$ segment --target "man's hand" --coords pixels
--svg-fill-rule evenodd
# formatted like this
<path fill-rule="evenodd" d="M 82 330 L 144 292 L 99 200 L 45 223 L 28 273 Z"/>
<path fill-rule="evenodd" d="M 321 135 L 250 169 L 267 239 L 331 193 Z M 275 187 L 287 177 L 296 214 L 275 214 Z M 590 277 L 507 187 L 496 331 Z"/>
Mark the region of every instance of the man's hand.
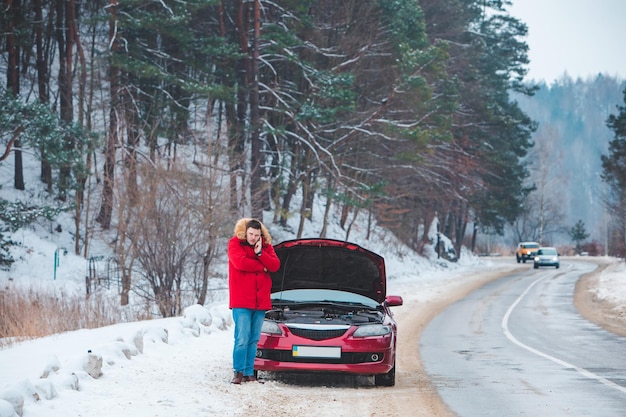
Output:
<path fill-rule="evenodd" d="M 254 247 L 254 251 L 257 256 L 260 256 L 262 248 L 262 237 L 260 237 L 258 241 L 255 243 Z"/>

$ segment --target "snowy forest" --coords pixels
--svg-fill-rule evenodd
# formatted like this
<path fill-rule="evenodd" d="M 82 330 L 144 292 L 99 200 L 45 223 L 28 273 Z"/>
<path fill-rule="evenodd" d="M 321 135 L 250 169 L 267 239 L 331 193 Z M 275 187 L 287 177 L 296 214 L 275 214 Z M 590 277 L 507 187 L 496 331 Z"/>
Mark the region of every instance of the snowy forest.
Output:
<path fill-rule="evenodd" d="M 365 213 L 419 253 L 427 241 L 428 227 L 436 216 L 457 250 L 463 245 L 476 250 L 478 233 L 499 236 L 525 212 L 525 200 L 536 187 L 529 179 L 529 157 L 537 124 L 510 96 L 531 97 L 539 86 L 522 82 L 528 62 L 525 24 L 507 13 L 507 0 L 356 0 L 336 1 L 190 0 L 183 2 L 168 0 L 6 0 L 0 12 L 1 38 L 0 73 L 6 75 L 6 88 L 0 89 L 0 165 L 12 160 L 14 189 L 25 191 L 18 201 L 1 200 L 3 233 L 17 230 L 40 216 L 51 220 L 62 211 L 73 213 L 75 253 L 87 257 L 93 237 L 105 234 L 122 272 L 122 303 L 128 298 L 132 270 L 141 269 L 157 300 L 163 288 L 181 287 L 185 278 L 200 303 L 206 296 L 210 266 L 237 217 L 269 215 L 279 228 L 291 217 L 300 218 L 299 237 L 304 223 L 314 215 L 327 220 L 331 206 L 340 207 L 347 240 L 356 215 Z M 37 157 L 41 195 L 25 184 L 24 155 Z M 163 317 L 179 313 L 181 303 L 166 299 L 159 303 Z M 10 241 L 1 240 L 2 262 L 10 265 Z M 313 212 L 315 198 L 325 200 L 325 212 Z"/>
<path fill-rule="evenodd" d="M 585 79 L 573 79 L 566 74 L 549 85 L 543 81 L 534 84 L 539 88 L 532 97 L 517 94 L 513 95 L 521 107 L 538 125 L 532 137 L 534 145 L 528 156 L 530 177 L 526 180 L 536 188 L 523 201 L 525 209 L 513 224 L 514 235 L 520 240 L 528 240 L 548 242 L 558 246 L 571 242 L 569 231 L 580 220 L 589 235 L 589 251 L 598 254 L 611 253 L 620 257 L 624 248 L 623 226 L 619 220 L 624 217 L 611 208 L 611 188 L 603 179 L 604 171 L 602 157 L 608 155 L 610 144 L 617 132 L 608 125 L 609 117 L 618 115 L 620 104 L 624 103 L 623 92 L 626 88 L 626 80 L 601 74 Z"/>

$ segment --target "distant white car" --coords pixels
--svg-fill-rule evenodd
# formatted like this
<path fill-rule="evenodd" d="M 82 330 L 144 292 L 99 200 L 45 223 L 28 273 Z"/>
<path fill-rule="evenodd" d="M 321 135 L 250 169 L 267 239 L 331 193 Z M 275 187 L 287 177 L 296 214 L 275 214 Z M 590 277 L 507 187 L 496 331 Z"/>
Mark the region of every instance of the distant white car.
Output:
<path fill-rule="evenodd" d="M 534 259 L 534 269 L 537 269 L 541 266 L 553 266 L 557 269 L 560 267 L 559 256 L 558 252 L 556 248 L 550 247 L 542 247 L 537 250 Z"/>

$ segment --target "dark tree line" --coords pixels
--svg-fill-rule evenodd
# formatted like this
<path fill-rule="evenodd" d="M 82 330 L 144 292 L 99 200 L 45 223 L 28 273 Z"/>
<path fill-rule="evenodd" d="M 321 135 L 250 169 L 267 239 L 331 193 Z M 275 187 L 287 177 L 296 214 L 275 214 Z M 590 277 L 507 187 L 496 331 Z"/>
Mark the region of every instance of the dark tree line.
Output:
<path fill-rule="evenodd" d="M 147 276 L 164 314 L 175 313 L 162 298 L 163 288 L 183 287 L 181 271 L 197 268 L 197 276 L 207 278 L 209 261 L 216 252 L 215 238 L 231 233 L 218 227 L 221 220 L 272 211 L 275 223 L 285 225 L 290 216 L 300 216 L 299 236 L 310 216 L 323 216 L 326 223 L 332 206 L 337 207 L 348 239 L 353 218 L 363 209 L 419 252 L 426 241 L 428 226 L 436 215 L 459 249 L 469 226 L 496 234 L 520 214 L 527 168 L 521 161 L 530 147 L 534 123 L 508 98 L 511 90 L 532 95 L 533 88 L 521 85 L 527 62 L 526 26 L 506 13 L 507 0 L 357 0 L 335 1 L 190 0 L 183 2 L 168 0 L 5 0 L 0 16 L 3 51 L 0 67 L 6 74 L 6 93 L 23 103 L 38 102 L 48 107 L 67 132 L 51 147 L 43 135 L 37 143 L 43 179 L 52 195 L 62 200 L 72 197 L 76 221 L 76 252 L 87 254 L 91 232 L 114 229 L 116 250 L 125 266 L 125 293 L 129 292 L 133 253 L 143 270 L 162 268 L 147 261 L 158 251 L 177 257 L 178 271 Z M 168 246 L 145 254 L 136 246 L 150 238 L 140 233 L 146 215 L 181 213 L 196 219 L 185 223 L 186 229 L 200 228 L 207 233 L 205 246 L 178 252 Z M 0 126 L 4 146 L 32 139 L 14 123 Z M 20 147 L 14 145 L 16 188 L 23 180 Z M 325 213 L 313 213 L 315 198 L 324 198 L 327 203 Z M 170 193 L 182 185 L 198 189 L 172 199 Z M 52 164 L 54 152 L 72 154 L 67 163 Z M 200 215 L 196 200 L 203 192 L 208 205 Z M 206 294 L 206 282 L 193 286 L 199 298 Z"/>
<path fill-rule="evenodd" d="M 611 229 L 613 233 L 609 238 L 610 242 L 611 254 L 623 257 L 626 255 L 626 88 L 623 92 L 624 98 L 624 105 L 618 105 L 617 108 L 618 113 L 610 115 L 607 121 L 607 125 L 614 133 L 614 138 L 609 144 L 609 148 L 608 155 L 603 155 L 601 159 L 603 168 L 602 177 L 603 181 L 608 185 L 610 191 L 607 196 L 606 203 L 609 210 L 612 214 L 613 222 Z"/>

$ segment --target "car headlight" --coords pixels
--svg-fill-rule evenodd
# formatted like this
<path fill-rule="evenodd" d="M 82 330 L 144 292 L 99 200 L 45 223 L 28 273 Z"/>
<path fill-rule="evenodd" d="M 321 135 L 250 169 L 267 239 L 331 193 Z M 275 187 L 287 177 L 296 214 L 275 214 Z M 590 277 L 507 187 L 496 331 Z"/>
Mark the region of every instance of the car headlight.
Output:
<path fill-rule="evenodd" d="M 261 330 L 262 333 L 273 334 L 282 334 L 282 332 L 280 328 L 277 323 L 273 321 L 269 321 L 265 320 L 263 323 Z"/>
<path fill-rule="evenodd" d="M 373 325 L 365 325 L 359 326 L 359 328 L 354 332 L 353 337 L 362 337 L 379 336 L 388 335 L 391 331 L 391 326 L 379 324 Z"/>

